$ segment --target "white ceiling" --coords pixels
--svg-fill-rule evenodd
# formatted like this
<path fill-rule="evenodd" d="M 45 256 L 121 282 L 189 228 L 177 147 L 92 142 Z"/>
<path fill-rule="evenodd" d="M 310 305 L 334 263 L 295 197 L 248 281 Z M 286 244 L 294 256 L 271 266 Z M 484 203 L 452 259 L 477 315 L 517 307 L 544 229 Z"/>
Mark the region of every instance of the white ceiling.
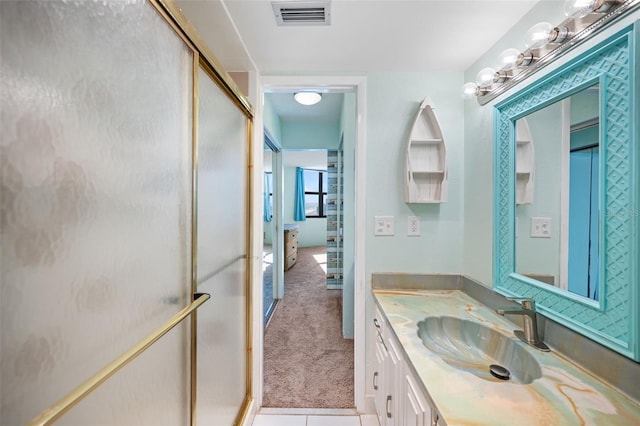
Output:
<path fill-rule="evenodd" d="M 461 72 L 468 68 L 525 14 L 529 11 L 538 0 L 331 0 L 331 24 L 327 26 L 277 26 L 270 0 L 175 0 L 227 71 L 257 71 L 264 75 L 283 74 L 336 74 L 341 73 L 450 71 Z M 295 107 L 290 98 L 280 94 L 272 94 L 274 107 L 289 120 L 308 119 L 309 114 L 330 111 L 326 107 L 330 102 L 313 107 Z M 338 114 L 340 110 L 334 109 L 330 114 Z M 331 120 L 325 116 L 318 120 Z"/>
<path fill-rule="evenodd" d="M 331 26 L 277 26 L 270 0 L 176 0 L 178 4 L 206 41 L 227 71 L 245 71 L 253 69 L 252 64 L 263 74 L 287 73 L 341 73 L 383 71 L 463 71 L 473 63 L 527 12 L 538 0 L 331 0 Z M 229 35 L 230 29 L 238 33 L 237 38 Z"/>

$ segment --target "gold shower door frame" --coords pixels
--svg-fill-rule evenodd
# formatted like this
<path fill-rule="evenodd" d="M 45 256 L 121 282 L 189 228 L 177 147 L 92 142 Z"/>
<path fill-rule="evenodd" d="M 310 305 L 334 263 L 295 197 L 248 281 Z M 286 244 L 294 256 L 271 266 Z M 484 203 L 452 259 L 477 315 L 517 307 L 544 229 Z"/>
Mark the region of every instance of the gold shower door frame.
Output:
<path fill-rule="evenodd" d="M 197 244 L 198 240 L 197 225 L 197 208 L 198 124 L 198 114 L 199 82 L 198 70 L 200 66 L 206 73 L 246 117 L 246 134 L 245 155 L 247 167 L 245 171 L 247 185 L 245 193 L 245 226 L 247 230 L 245 244 L 246 251 L 245 262 L 246 280 L 245 284 L 246 304 L 246 394 L 235 421 L 236 425 L 242 424 L 246 417 L 251 400 L 252 375 L 251 360 L 252 315 L 250 265 L 251 260 L 250 243 L 253 230 L 250 219 L 250 214 L 252 207 L 252 146 L 253 112 L 252 106 L 229 75 L 219 63 L 195 29 L 187 19 L 173 0 L 149 0 L 193 52 L 192 141 L 193 145 L 192 178 L 192 251 L 191 294 L 197 294 Z M 191 425 L 196 425 L 197 391 L 197 316 L 192 314 L 191 321 Z"/>
<path fill-rule="evenodd" d="M 197 32 L 182 13 L 173 0 L 147 0 L 153 6 L 193 53 L 192 74 L 193 81 L 191 134 L 192 142 L 191 187 L 192 216 L 191 221 L 191 232 L 192 236 L 190 282 L 191 303 L 161 327 L 91 377 L 55 404 L 46 409 L 28 424 L 33 425 L 48 425 L 54 422 L 140 354 L 161 338 L 176 325 L 190 316 L 190 425 L 196 426 L 197 391 L 197 308 L 207 301 L 210 296 L 197 294 L 197 243 L 198 239 L 197 216 L 198 114 L 198 72 L 200 67 L 226 95 L 246 117 L 246 133 L 245 156 L 246 161 L 245 218 L 246 231 L 244 265 L 246 273 L 245 283 L 246 305 L 246 393 L 235 420 L 235 424 L 242 424 L 246 418 L 251 400 L 251 388 L 252 380 L 251 357 L 252 315 L 250 265 L 251 260 L 250 243 L 253 230 L 250 220 L 252 187 L 252 166 L 251 159 L 252 145 L 253 111 L 250 104 L 227 73 L 217 61 Z"/>

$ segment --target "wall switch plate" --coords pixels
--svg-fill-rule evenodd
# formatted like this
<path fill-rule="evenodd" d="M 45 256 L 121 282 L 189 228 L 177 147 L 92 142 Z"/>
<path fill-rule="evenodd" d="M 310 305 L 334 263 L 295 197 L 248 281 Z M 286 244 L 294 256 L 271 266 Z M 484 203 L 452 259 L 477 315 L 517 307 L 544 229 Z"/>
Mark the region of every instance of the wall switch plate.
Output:
<path fill-rule="evenodd" d="M 545 217 L 531 217 L 531 238 L 551 238 L 551 218 Z"/>
<path fill-rule="evenodd" d="M 385 236 L 394 235 L 394 216 L 374 216 L 374 235 L 379 236 Z"/>
<path fill-rule="evenodd" d="M 420 222 L 419 217 L 415 216 L 408 216 L 407 221 L 407 235 L 410 236 L 420 236 Z"/>

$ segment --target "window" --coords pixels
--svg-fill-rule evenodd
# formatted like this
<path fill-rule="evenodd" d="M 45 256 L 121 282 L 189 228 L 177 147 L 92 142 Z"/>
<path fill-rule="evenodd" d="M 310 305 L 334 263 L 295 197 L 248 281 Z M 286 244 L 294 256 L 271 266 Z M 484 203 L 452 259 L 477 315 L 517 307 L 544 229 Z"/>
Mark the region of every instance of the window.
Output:
<path fill-rule="evenodd" d="M 327 208 L 326 203 L 327 190 L 328 186 L 327 179 L 327 171 L 312 170 L 306 169 L 304 171 L 305 201 L 305 207 L 306 217 L 326 217 Z"/>

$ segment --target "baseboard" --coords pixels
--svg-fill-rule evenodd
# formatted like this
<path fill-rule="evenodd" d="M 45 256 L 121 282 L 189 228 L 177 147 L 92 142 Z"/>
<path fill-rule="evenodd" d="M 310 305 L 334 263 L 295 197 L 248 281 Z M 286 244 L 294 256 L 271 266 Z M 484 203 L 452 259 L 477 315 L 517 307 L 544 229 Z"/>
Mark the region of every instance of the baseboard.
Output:
<path fill-rule="evenodd" d="M 251 399 L 246 407 L 244 415 L 240 424 L 243 426 L 251 426 L 257 413 L 257 406 L 254 399 Z"/>
<path fill-rule="evenodd" d="M 375 401 L 375 395 L 365 395 L 364 407 L 364 411 L 360 411 L 360 414 L 376 414 Z"/>

